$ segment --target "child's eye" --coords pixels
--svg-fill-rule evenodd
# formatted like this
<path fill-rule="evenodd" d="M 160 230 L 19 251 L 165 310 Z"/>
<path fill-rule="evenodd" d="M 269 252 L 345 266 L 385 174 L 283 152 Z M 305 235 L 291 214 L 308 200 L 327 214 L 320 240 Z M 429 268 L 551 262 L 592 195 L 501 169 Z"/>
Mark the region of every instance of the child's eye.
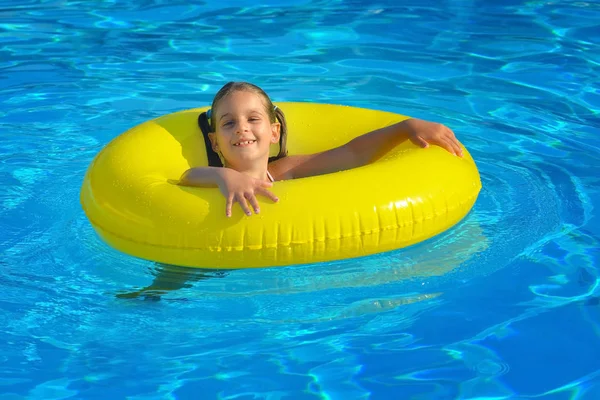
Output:
<path fill-rule="evenodd" d="M 251 117 L 250 116 L 249 121 L 257 121 L 260 119 L 257 117 Z"/>
<path fill-rule="evenodd" d="M 223 126 L 231 126 L 233 125 L 233 121 L 227 121 L 223 123 Z"/>

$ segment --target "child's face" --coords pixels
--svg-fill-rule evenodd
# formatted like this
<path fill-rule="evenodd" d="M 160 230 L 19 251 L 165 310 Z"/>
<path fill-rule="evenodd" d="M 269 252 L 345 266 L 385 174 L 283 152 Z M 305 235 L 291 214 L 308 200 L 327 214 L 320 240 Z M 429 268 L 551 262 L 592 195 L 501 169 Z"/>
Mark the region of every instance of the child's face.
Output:
<path fill-rule="evenodd" d="M 256 167 L 260 163 L 268 163 L 270 145 L 279 141 L 280 123 L 271 123 L 262 97 L 252 92 L 246 91 L 236 91 L 221 99 L 213 116 L 213 124 L 216 133 L 209 134 L 214 150 L 221 153 L 227 165 L 235 169 L 244 169 Z"/>

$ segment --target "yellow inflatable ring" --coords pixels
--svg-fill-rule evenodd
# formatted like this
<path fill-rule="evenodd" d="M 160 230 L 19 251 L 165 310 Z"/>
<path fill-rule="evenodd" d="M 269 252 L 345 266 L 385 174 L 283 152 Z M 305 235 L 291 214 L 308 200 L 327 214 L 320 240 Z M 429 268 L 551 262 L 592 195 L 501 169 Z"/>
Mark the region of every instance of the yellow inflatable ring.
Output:
<path fill-rule="evenodd" d="M 208 165 L 202 134 L 197 126 L 197 116 L 205 107 L 169 114 L 136 126 L 113 140 L 95 157 L 85 176 L 81 192 L 81 203 L 86 214 L 99 236 L 111 246 L 127 254 L 164 263 L 201 268 L 247 268 L 309 263 L 363 256 L 400 248 L 425 240 L 453 226 L 467 214 L 475 202 L 481 187 L 480 177 L 473 159 L 464 148 L 464 158 L 455 157 L 440 147 L 418 148 L 409 141 L 398 146 L 374 163 L 355 169 L 301 179 L 276 182 L 271 190 L 281 199 L 277 204 L 261 197 L 261 214 L 246 216 L 235 203 L 232 218 L 225 217 L 225 199 L 218 189 L 183 187 L 175 183 L 189 167 Z M 288 149 L 290 155 L 318 152 L 341 145 L 361 134 L 408 118 L 394 113 L 343 106 L 306 103 L 278 103 L 288 122 Z"/>

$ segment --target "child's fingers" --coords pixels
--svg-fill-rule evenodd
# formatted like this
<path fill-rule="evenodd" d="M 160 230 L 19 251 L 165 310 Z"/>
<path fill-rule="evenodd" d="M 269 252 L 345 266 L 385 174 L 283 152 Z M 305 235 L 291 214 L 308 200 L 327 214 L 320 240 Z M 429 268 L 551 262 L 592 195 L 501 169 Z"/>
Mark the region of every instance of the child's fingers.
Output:
<path fill-rule="evenodd" d="M 250 209 L 247 204 L 245 196 L 242 194 L 236 194 L 235 199 L 240 205 L 246 215 L 252 215 L 252 213 Z"/>
<path fill-rule="evenodd" d="M 258 180 L 257 181 L 260 185 L 260 186 L 264 188 L 268 188 L 273 186 L 273 183 L 268 181 Z"/>
<path fill-rule="evenodd" d="M 462 149 L 459 142 L 455 137 L 452 137 L 448 139 L 453 148 L 456 155 L 460 157 L 462 157 L 463 154 Z"/>
<path fill-rule="evenodd" d="M 447 131 L 447 137 L 450 142 L 452 145 L 456 154 L 457 155 L 461 157 L 463 156 L 463 152 L 459 142 L 454 133 L 451 129 L 446 127 Z"/>
<path fill-rule="evenodd" d="M 459 157 L 463 157 L 463 151 L 459 143 L 458 142 L 454 145 L 456 146 L 456 150 L 457 154 Z"/>
<path fill-rule="evenodd" d="M 261 188 L 257 190 L 257 192 L 266 197 L 270 199 L 274 202 L 278 202 L 279 198 L 274 194 L 270 191 L 263 188 Z"/>
<path fill-rule="evenodd" d="M 257 214 L 261 211 L 260 210 L 259 204 L 254 194 L 252 193 L 245 193 L 244 196 L 245 198 L 250 204 L 254 210 L 255 214 Z"/>
<path fill-rule="evenodd" d="M 455 156 L 461 156 L 462 152 L 459 145 L 453 140 L 449 138 L 445 138 L 444 141 L 444 147 Z"/>
<path fill-rule="evenodd" d="M 427 148 L 429 145 L 427 141 L 420 136 L 415 136 L 415 137 L 417 144 L 423 148 Z"/>
<path fill-rule="evenodd" d="M 234 195 L 230 195 L 227 197 L 226 206 L 226 216 L 229 217 L 231 216 L 232 207 Z"/>
<path fill-rule="evenodd" d="M 456 150 L 454 146 L 449 139 L 445 138 L 443 138 L 442 141 L 443 146 L 447 151 L 456 156 Z"/>

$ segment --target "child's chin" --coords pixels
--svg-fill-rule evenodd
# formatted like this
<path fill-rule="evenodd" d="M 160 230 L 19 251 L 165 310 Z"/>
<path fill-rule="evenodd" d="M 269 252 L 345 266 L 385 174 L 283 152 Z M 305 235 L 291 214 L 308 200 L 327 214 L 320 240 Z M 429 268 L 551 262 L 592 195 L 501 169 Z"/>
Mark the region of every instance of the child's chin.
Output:
<path fill-rule="evenodd" d="M 250 163 L 254 163 L 262 161 L 262 159 L 268 160 L 268 157 L 266 158 L 254 153 L 249 153 L 245 154 L 237 154 L 235 158 L 237 162 L 236 163 L 236 164 L 240 164 L 247 165 Z"/>

